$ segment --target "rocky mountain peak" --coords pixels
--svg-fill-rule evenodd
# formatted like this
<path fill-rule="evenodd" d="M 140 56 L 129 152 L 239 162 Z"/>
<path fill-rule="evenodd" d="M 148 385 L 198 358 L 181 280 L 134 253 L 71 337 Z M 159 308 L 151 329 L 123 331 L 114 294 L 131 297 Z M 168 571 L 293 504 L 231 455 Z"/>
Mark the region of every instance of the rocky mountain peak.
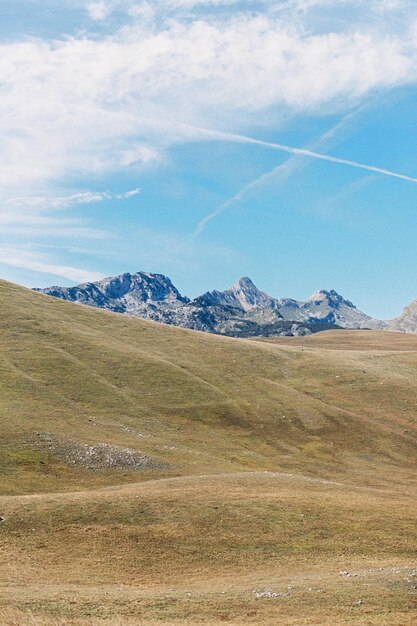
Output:
<path fill-rule="evenodd" d="M 230 288 L 233 290 L 243 290 L 245 289 L 250 290 L 259 291 L 257 287 L 254 284 L 252 280 L 248 277 L 242 277 Z"/>
<path fill-rule="evenodd" d="M 249 311 L 255 308 L 276 308 L 276 301 L 270 296 L 264 292 L 258 289 L 251 279 L 247 277 L 243 277 L 229 289 L 223 292 L 211 292 L 212 297 L 215 293 L 219 304 L 226 304 L 238 308 L 244 311 Z"/>
<path fill-rule="evenodd" d="M 127 297 L 136 299 L 139 302 L 146 302 L 151 301 L 155 302 L 172 301 L 186 302 L 188 300 L 182 297 L 169 278 L 161 274 L 154 274 L 143 272 L 138 272 L 134 274 L 127 273 L 114 277 L 107 278 L 92 284 L 106 297 L 112 299 L 119 299 Z"/>
<path fill-rule="evenodd" d="M 332 307 L 336 308 L 342 304 L 352 309 L 356 309 L 356 306 L 352 302 L 347 300 L 337 292 L 333 289 L 329 290 L 320 290 L 316 292 L 309 298 L 307 302 L 316 304 L 325 303 Z"/>

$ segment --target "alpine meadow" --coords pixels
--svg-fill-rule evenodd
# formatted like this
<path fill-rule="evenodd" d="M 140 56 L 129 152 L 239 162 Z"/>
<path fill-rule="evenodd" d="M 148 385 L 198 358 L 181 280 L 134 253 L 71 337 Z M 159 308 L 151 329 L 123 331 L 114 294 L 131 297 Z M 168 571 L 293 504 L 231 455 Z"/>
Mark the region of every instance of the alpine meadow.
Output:
<path fill-rule="evenodd" d="M 0 289 L 2 410 L 0 459 L 2 480 L 1 525 L 0 621 L 5 624 L 278 624 L 413 624 L 417 617 L 415 549 L 416 394 L 417 336 L 377 331 L 329 331 L 304 338 L 233 339 L 165 326 L 64 302 L 3 282 Z"/>

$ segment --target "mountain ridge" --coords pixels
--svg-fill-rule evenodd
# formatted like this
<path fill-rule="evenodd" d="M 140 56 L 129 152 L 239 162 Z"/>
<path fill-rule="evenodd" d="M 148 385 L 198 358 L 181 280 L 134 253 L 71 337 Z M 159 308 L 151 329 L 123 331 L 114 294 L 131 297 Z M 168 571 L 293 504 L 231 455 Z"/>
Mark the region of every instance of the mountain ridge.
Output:
<path fill-rule="evenodd" d="M 307 301 L 300 301 L 290 298 L 275 298 L 258 288 L 249 277 L 242 277 L 226 291 L 209 291 L 192 300 L 182 295 L 169 278 L 161 274 L 138 272 L 131 274 L 127 272 L 115 277 L 110 277 L 94 282 L 89 282 L 67 288 L 56 286 L 35 290 L 54 297 L 140 318 L 185 328 L 234 337 L 283 336 L 301 336 L 320 331 L 340 328 L 353 329 L 384 329 L 387 323 L 375 319 L 358 310 L 356 306 L 333 289 L 316 291 Z"/>

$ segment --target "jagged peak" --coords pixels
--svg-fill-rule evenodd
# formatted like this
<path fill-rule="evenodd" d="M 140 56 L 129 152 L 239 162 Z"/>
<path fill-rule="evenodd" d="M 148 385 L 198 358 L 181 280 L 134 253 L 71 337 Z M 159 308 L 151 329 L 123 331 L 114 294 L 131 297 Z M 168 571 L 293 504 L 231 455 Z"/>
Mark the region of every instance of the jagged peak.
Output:
<path fill-rule="evenodd" d="M 126 297 L 137 303 L 151 301 L 157 302 L 168 301 L 175 301 L 186 303 L 190 300 L 182 295 L 173 284 L 170 278 L 162 274 L 157 274 L 139 271 L 133 274 L 126 272 L 116 276 L 107 277 L 94 282 L 87 282 L 68 288 L 50 288 L 42 291 L 55 295 L 52 291 L 58 291 L 64 294 L 83 293 L 84 299 L 93 300 L 96 298 L 109 298 L 112 300 L 119 300 Z"/>
<path fill-rule="evenodd" d="M 344 304 L 351 308 L 356 309 L 356 307 L 351 301 L 347 300 L 342 296 L 334 289 L 326 290 L 322 289 L 314 293 L 306 302 L 316 302 L 327 301 L 334 304 Z"/>
<path fill-rule="evenodd" d="M 239 289 L 246 288 L 250 288 L 259 291 L 258 289 L 250 278 L 246 276 L 239 278 L 239 280 L 230 288 L 232 289 L 236 289 L 241 288 Z"/>
<path fill-rule="evenodd" d="M 119 275 L 107 277 L 95 282 L 99 283 L 104 281 L 108 282 L 109 281 L 114 281 L 126 279 L 145 278 L 159 280 L 169 283 L 173 282 L 168 277 L 162 274 L 157 273 L 153 273 L 141 271 L 138 271 L 133 273 L 125 272 Z"/>
<path fill-rule="evenodd" d="M 166 276 L 162 274 L 158 274 L 140 271 L 134 272 L 136 273 L 124 272 L 115 276 L 107 276 L 102 278 L 95 281 L 86 281 L 82 283 L 75 285 L 75 287 L 82 287 L 91 285 L 100 286 L 100 285 L 118 282 L 124 282 L 131 281 L 138 278 L 146 278 L 150 279 L 161 280 L 168 283 L 172 283 L 172 281 Z"/>
<path fill-rule="evenodd" d="M 249 277 L 243 277 L 229 289 L 223 293 L 223 296 L 230 296 L 236 300 L 240 307 L 247 311 L 256 308 L 275 308 L 276 304 L 274 299 L 266 293 L 260 290 Z"/>
<path fill-rule="evenodd" d="M 246 277 L 242 277 L 231 287 L 224 291 L 219 291 L 215 290 L 204 294 L 198 298 L 193 302 L 214 305 L 221 305 L 228 306 L 246 311 L 256 308 L 276 308 L 275 300 L 267 294 L 258 289 L 250 278 Z"/>

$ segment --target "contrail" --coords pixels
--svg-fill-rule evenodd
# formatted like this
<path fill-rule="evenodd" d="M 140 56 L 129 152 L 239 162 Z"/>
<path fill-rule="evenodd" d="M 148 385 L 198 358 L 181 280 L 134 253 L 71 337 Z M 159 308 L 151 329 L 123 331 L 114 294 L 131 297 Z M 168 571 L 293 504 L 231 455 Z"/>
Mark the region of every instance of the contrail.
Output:
<path fill-rule="evenodd" d="M 231 206 L 238 202 L 249 192 L 262 186 L 266 182 L 279 176 L 280 180 L 286 180 L 300 169 L 304 157 L 292 154 L 288 160 L 248 183 L 232 197 L 224 202 L 213 211 L 201 220 L 197 225 L 194 236 L 198 236 L 205 228 L 210 221 L 214 219 L 225 211 Z M 348 114 L 340 121 L 330 129 L 325 132 L 319 139 L 315 141 L 311 148 L 325 145 L 335 138 L 351 119 L 355 117 L 362 111 L 364 107 Z"/>
<path fill-rule="evenodd" d="M 210 134 L 213 138 L 217 138 L 221 140 L 227 140 L 247 144 L 258 145 L 296 155 L 306 156 L 324 161 L 346 165 L 356 168 L 408 181 L 409 182 L 417 183 L 417 178 L 413 177 L 375 166 L 369 165 L 354 161 L 308 150 L 309 149 L 298 148 L 282 144 L 269 142 L 237 134 L 208 130 L 206 134 Z M 199 129 L 203 132 L 203 129 Z"/>
<path fill-rule="evenodd" d="M 200 128 L 196 129 L 203 134 L 209 136 L 214 139 L 224 140 L 247 144 L 263 146 L 272 149 L 288 153 L 297 156 L 302 156 L 329 162 L 336 163 L 400 179 L 410 182 L 417 183 L 417 178 L 412 177 L 376 166 L 364 164 L 359 162 L 333 156 L 302 148 L 298 148 L 286 145 L 264 141 L 242 135 Z M 242 199 L 244 195 L 253 188 L 258 186 L 264 180 L 266 180 L 287 164 L 284 164 L 263 175 L 259 178 L 246 185 L 243 189 L 230 199 L 223 203 L 214 211 L 201 220 L 198 224 L 194 234 L 198 236 L 210 221 L 222 213 L 232 205 Z M 330 131 L 324 136 L 331 135 L 333 131 Z M 338 130 L 339 124 L 333 130 Z"/>

